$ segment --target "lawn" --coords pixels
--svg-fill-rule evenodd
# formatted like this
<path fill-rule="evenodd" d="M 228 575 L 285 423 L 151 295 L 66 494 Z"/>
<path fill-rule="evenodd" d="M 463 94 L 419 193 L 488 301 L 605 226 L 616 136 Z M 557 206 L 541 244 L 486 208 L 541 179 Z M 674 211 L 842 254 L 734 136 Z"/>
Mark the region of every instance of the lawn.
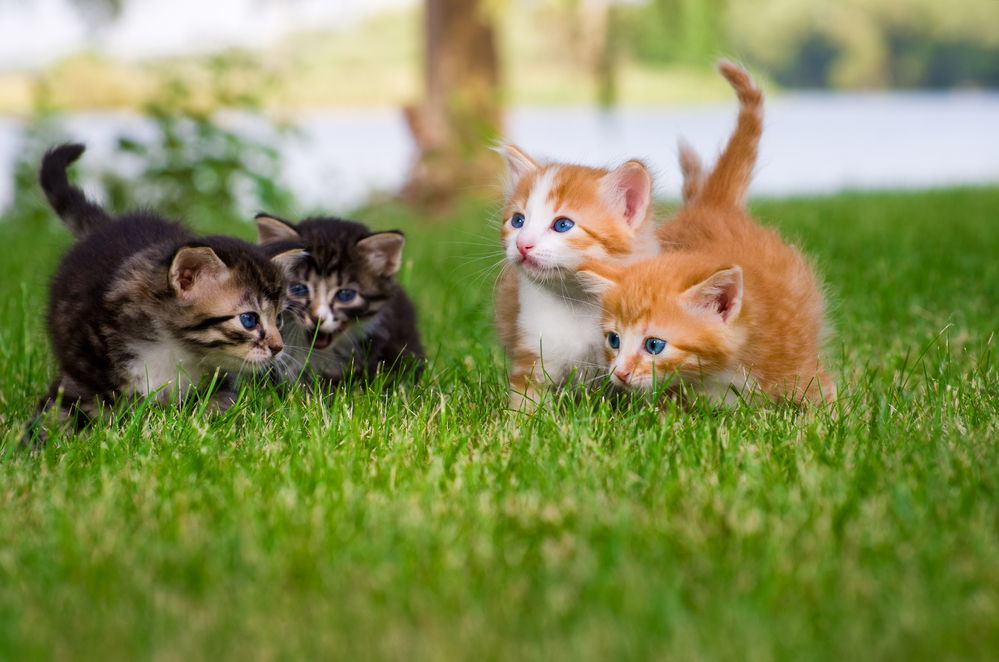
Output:
<path fill-rule="evenodd" d="M 387 203 L 357 214 L 376 228 L 403 228 L 410 238 L 402 278 L 416 301 L 433 366 L 420 388 L 340 394 L 327 403 L 300 390 L 286 395 L 250 391 L 230 415 L 208 422 L 187 411 L 152 409 L 50 444 L 39 457 L 12 452 L 54 369 L 42 322 L 46 280 L 69 236 L 59 225 L 10 212 L 0 223 L 0 443 L 9 449 L 0 466 L 0 660 L 278 660 L 283 659 L 564 660 L 962 660 L 999 658 L 999 373 L 993 336 L 999 324 L 999 187 L 911 193 L 846 194 L 828 198 L 754 201 L 753 210 L 813 254 L 828 284 L 833 330 L 827 357 L 843 393 L 837 415 L 773 411 L 651 411 L 637 404 L 615 406 L 586 399 L 528 416 L 505 411 L 505 364 L 491 327 L 491 272 L 497 243 L 489 206 L 467 201 L 442 220 L 422 221 L 411 209 Z M 227 229 L 251 237 L 250 223 Z"/>

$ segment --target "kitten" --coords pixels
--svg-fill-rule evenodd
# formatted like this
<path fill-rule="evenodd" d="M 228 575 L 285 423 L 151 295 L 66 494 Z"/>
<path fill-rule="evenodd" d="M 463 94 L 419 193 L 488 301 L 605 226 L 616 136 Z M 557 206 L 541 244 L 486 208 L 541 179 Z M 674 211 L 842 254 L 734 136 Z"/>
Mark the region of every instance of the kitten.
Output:
<path fill-rule="evenodd" d="M 644 164 L 634 159 L 613 170 L 556 163 L 538 163 L 515 146 L 507 144 L 496 148 L 506 160 L 509 177 L 501 231 L 506 263 L 498 279 L 495 297 L 495 322 L 499 338 L 511 361 L 511 408 L 530 408 L 536 405 L 547 384 L 557 388 L 586 382 L 600 374 L 604 364 L 599 296 L 584 288 L 575 270 L 585 261 L 608 261 L 621 263 L 658 253 L 650 211 L 652 179 Z"/>
<path fill-rule="evenodd" d="M 288 271 L 302 256 L 302 250 L 291 250 L 269 259 L 260 248 L 238 239 L 221 236 L 195 237 L 186 227 L 148 212 L 132 212 L 113 219 L 68 180 L 66 170 L 84 151 L 84 145 L 70 144 L 51 149 L 42 160 L 40 180 L 49 202 L 77 240 L 61 262 L 51 286 L 47 325 L 59 366 L 58 375 L 38 407 L 42 415 L 59 403 L 59 421 L 74 420 L 78 429 L 121 397 L 154 395 L 160 402 L 180 401 L 205 380 L 220 380 L 214 405 L 222 410 L 234 401 L 233 382 L 225 371 L 257 370 L 271 366 L 283 351 L 279 316 L 284 307 Z M 45 429 L 39 429 L 39 441 L 44 442 Z"/>
<path fill-rule="evenodd" d="M 307 359 L 311 375 L 302 370 L 302 376 L 311 379 L 318 375 L 331 387 L 355 377 L 369 378 L 380 372 L 413 371 L 413 377 L 418 378 L 424 368 L 425 356 L 416 326 L 415 310 L 410 300 L 393 277 L 400 269 L 404 237 L 400 231 L 373 232 L 363 224 L 335 218 L 310 218 L 295 224 L 261 213 L 256 219 L 260 244 L 275 252 L 302 247 L 308 255 L 294 271 L 288 293 L 288 307 L 295 324 L 288 327 L 289 344 L 304 352 L 296 358 Z"/>
<path fill-rule="evenodd" d="M 762 95 L 748 73 L 724 60 L 718 67 L 738 93 L 742 105 L 737 127 L 712 172 L 703 177 L 697 160 L 687 149 L 684 171 L 691 185 L 685 189 L 685 204 L 674 220 L 660 228 L 663 254 L 628 265 L 588 263 L 581 272 L 588 283 L 602 294 L 606 360 L 611 364 L 612 384 L 645 391 L 663 387 L 673 395 L 691 391 L 728 404 L 743 399 L 755 404 L 773 401 L 822 403 L 835 397 L 835 386 L 819 360 L 824 311 L 822 291 L 807 260 L 776 233 L 755 223 L 743 206 L 762 126 Z"/>

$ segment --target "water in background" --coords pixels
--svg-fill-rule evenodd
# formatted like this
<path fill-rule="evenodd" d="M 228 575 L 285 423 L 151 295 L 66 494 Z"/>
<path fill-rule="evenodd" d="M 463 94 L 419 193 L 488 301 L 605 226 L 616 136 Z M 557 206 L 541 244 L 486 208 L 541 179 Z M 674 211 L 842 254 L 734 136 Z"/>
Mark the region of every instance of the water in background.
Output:
<path fill-rule="evenodd" d="M 999 93 L 964 91 L 949 93 L 823 93 L 791 94 L 769 99 L 760 156 L 751 193 L 760 196 L 832 193 L 846 189 L 917 188 L 966 184 L 999 183 Z M 283 182 L 294 192 L 299 209 L 343 212 L 364 202 L 375 191 L 394 193 L 404 181 L 416 151 L 400 111 L 392 109 L 305 111 L 292 132 L 280 133 L 261 119 L 236 115 L 222 116 L 221 121 L 279 146 L 284 161 Z M 533 156 L 598 165 L 614 165 L 633 157 L 643 159 L 656 173 L 657 195 L 679 197 L 680 175 L 676 161 L 677 141 L 682 135 L 707 161 L 715 157 L 735 124 L 735 103 L 657 108 L 620 108 L 608 114 L 590 107 L 515 108 L 507 114 L 507 136 Z M 113 156 L 119 134 L 149 140 L 156 128 L 140 116 L 117 113 L 79 113 L 65 118 L 67 134 L 88 144 L 87 165 L 128 172 L 129 164 Z M 0 118 L 0 208 L 10 204 L 13 166 L 22 142 L 22 127 L 16 120 Z"/>

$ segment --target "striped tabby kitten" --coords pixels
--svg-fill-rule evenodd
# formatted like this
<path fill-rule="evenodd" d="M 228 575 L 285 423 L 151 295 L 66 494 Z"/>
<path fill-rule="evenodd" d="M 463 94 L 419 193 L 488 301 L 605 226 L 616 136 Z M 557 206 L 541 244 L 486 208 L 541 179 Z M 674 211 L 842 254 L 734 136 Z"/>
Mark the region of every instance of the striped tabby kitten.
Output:
<path fill-rule="evenodd" d="M 308 255 L 294 270 L 288 293 L 288 308 L 295 324 L 288 327 L 289 350 L 293 346 L 302 353 L 294 357 L 307 361 L 309 370 L 300 371 L 304 378 L 311 380 L 318 376 L 329 385 L 335 386 L 354 377 L 367 378 L 384 371 L 414 370 L 417 378 L 422 371 L 425 357 L 417 329 L 415 311 L 411 301 L 393 277 L 400 268 L 404 237 L 400 231 L 372 232 L 364 224 L 335 218 L 309 218 L 297 224 L 262 214 L 256 217 L 260 244 L 277 253 L 302 247 Z"/>
<path fill-rule="evenodd" d="M 60 264 L 51 286 L 47 325 L 59 366 L 58 375 L 38 407 L 42 415 L 59 403 L 59 420 L 72 419 L 78 429 L 121 397 L 154 395 L 162 403 L 181 400 L 219 372 L 220 387 L 214 397 L 214 405 L 222 410 L 231 404 L 235 395 L 228 371 L 257 370 L 271 366 L 282 354 L 280 313 L 284 309 L 289 269 L 303 257 L 301 249 L 291 249 L 269 258 L 258 247 L 238 239 L 221 236 L 196 237 L 182 225 L 147 212 L 132 212 L 113 219 L 67 180 L 66 168 L 83 154 L 84 145 L 70 144 L 51 149 L 43 159 L 39 179 L 50 203 L 78 240 Z M 44 442 L 45 430 L 38 428 L 39 441 Z"/>

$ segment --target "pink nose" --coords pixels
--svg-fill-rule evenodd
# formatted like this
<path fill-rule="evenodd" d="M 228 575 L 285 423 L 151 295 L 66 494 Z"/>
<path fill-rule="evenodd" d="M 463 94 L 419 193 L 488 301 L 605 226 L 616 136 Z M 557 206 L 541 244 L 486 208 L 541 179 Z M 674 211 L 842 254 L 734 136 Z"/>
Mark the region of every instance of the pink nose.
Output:
<path fill-rule="evenodd" d="M 517 247 L 521 255 L 526 258 L 529 252 L 534 248 L 534 243 L 529 243 L 518 239 L 517 243 Z"/>
<path fill-rule="evenodd" d="M 623 370 L 619 370 L 614 373 L 617 378 L 623 383 L 627 384 L 629 380 L 631 373 L 622 371 Z"/>

